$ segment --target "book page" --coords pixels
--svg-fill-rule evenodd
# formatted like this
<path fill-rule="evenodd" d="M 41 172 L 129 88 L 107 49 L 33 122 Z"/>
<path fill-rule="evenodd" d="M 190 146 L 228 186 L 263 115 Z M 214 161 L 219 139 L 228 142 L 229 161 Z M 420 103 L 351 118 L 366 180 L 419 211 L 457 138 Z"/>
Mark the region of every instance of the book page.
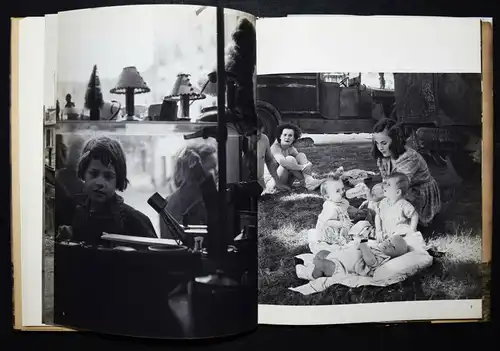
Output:
<path fill-rule="evenodd" d="M 485 125 L 492 123 L 492 115 L 482 103 L 482 92 L 491 71 L 482 71 L 482 52 L 491 42 L 481 45 L 481 23 L 479 19 L 370 16 L 299 16 L 258 19 L 257 107 L 268 145 L 266 169 L 261 178 L 267 189 L 259 202 L 259 324 L 304 325 L 435 320 L 479 320 L 483 318 L 483 289 L 489 277 L 484 274 L 483 262 L 489 262 L 489 249 L 484 249 L 491 239 L 491 185 L 492 143 Z"/>
<path fill-rule="evenodd" d="M 18 100 L 12 102 L 11 120 L 12 126 L 12 190 L 12 227 L 13 243 L 15 326 L 20 329 L 24 326 L 40 326 L 42 305 L 41 297 L 42 275 L 42 232 L 43 224 L 42 220 L 43 210 L 43 153 L 42 140 L 43 120 L 40 115 L 43 111 L 44 33 L 44 18 L 17 19 L 17 35 L 17 59 L 13 65 L 13 75 L 12 98 Z M 39 56 L 38 60 L 31 62 L 33 56 Z"/>
<path fill-rule="evenodd" d="M 39 273 L 37 280 L 24 279 L 22 289 L 31 291 L 32 306 L 23 298 L 23 309 L 29 317 L 23 316 L 21 326 L 42 326 L 42 300 L 44 323 L 70 328 L 129 335 L 177 338 L 213 337 L 243 332 L 256 327 L 256 211 L 251 202 L 255 152 L 250 139 L 250 148 L 242 148 L 243 131 L 251 131 L 255 86 L 255 19 L 251 15 L 227 9 L 222 13 L 224 31 L 217 30 L 216 7 L 170 6 L 129 6 L 66 12 L 56 15 L 52 28 L 38 29 L 46 38 L 45 66 L 41 64 L 37 92 L 39 110 L 44 111 L 45 127 L 37 114 L 21 114 L 19 120 L 25 123 L 35 119 L 39 120 L 37 152 L 43 160 L 31 173 L 45 178 L 45 193 L 41 181 L 31 193 L 32 197 L 45 195 L 45 218 L 37 226 L 40 230 L 18 233 L 31 250 L 38 251 L 38 260 L 22 259 L 22 266 Z M 87 173 L 95 174 L 95 152 L 102 156 L 103 144 L 111 152 L 101 173 L 120 216 L 97 212 L 101 239 L 91 236 L 95 231 L 96 220 L 80 220 L 79 214 L 94 194 L 86 185 Z M 216 77 L 218 32 L 222 34 L 224 65 L 235 83 L 225 84 L 228 97 L 217 100 L 217 83 L 208 78 Z M 229 112 L 244 120 L 227 124 L 228 138 L 223 148 L 217 141 L 217 101 L 227 105 Z M 220 207 L 217 188 L 220 184 L 238 195 Z M 134 84 L 133 102 L 126 94 L 128 84 Z M 65 236 L 68 224 L 74 230 L 75 238 Z M 95 194 L 104 193 L 103 183 L 98 182 Z M 45 263 L 43 285 L 41 279 L 42 252 Z M 105 142 L 94 151 L 83 147 Z M 95 107 L 97 90 L 101 93 L 102 102 Z M 80 202 L 72 209 L 68 197 Z M 223 216 L 227 228 L 217 229 Z M 91 153 L 90 162 L 84 166 L 87 151 Z M 127 29 L 124 23 L 142 23 Z M 152 199 L 158 193 L 164 204 Z M 221 303 L 231 307 L 219 312 Z M 128 301 L 125 309 L 118 301 Z M 28 204 L 31 200 L 22 198 L 21 203 Z M 130 236 L 130 240 L 121 240 L 122 235 Z M 21 148 L 24 157 L 32 157 Z M 146 244 L 140 237 L 150 237 Z M 93 121 L 97 112 L 99 121 Z M 45 230 L 42 244 L 42 226 Z"/>

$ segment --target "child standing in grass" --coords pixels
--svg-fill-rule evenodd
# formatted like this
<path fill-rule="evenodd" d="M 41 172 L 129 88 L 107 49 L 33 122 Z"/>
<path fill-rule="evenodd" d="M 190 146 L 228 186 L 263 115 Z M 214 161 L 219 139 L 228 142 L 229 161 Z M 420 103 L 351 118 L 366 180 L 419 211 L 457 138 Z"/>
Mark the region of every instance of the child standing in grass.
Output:
<path fill-rule="evenodd" d="M 404 235 L 408 233 L 416 232 L 419 219 L 419 216 L 414 206 L 404 198 L 409 188 L 409 180 L 403 173 L 393 172 L 383 184 L 384 198 L 376 205 L 375 230 L 377 239 L 382 240 L 395 234 L 399 234 Z"/>
<path fill-rule="evenodd" d="M 105 245 L 106 241 L 101 239 L 103 232 L 133 236 L 157 238 L 154 228 L 149 218 L 139 211 L 124 203 L 123 198 L 116 193 L 116 191 L 124 191 L 128 185 L 126 161 L 125 155 L 119 142 L 107 137 L 97 137 L 88 141 L 84 147 L 78 165 L 77 172 L 78 176 L 84 183 L 85 196 L 83 201 L 77 206 L 71 227 L 64 226 L 60 229 L 61 237 L 77 241 L 83 241 L 90 245 Z"/>

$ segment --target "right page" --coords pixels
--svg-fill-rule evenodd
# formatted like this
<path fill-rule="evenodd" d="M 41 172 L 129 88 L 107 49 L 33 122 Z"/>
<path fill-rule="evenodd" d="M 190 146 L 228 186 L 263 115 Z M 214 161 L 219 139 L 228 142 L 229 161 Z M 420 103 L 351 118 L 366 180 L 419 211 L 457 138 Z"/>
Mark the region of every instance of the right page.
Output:
<path fill-rule="evenodd" d="M 491 61 L 491 36 L 482 38 L 482 20 L 470 18 L 319 16 L 298 16 L 259 19 L 257 27 L 257 107 L 262 134 L 259 149 L 259 179 L 265 189 L 259 201 L 259 324 L 299 325 L 436 320 L 480 320 L 485 317 L 483 297 L 490 278 L 483 267 L 490 261 L 491 236 L 492 142 L 492 101 L 483 98 L 484 89 L 491 89 L 491 66 L 481 66 Z"/>

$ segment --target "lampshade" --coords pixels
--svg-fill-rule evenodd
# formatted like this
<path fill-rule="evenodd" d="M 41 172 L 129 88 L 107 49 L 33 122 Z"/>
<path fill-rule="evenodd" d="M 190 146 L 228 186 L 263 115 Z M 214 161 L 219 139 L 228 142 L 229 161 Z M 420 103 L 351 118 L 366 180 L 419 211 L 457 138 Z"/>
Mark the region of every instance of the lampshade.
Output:
<path fill-rule="evenodd" d="M 165 99 L 170 100 L 180 100 L 182 96 L 187 96 L 191 100 L 197 100 L 204 99 L 207 97 L 198 90 L 198 89 L 193 86 L 190 81 L 189 74 L 182 74 L 178 74 L 178 75 L 171 94 L 165 97 Z"/>
<path fill-rule="evenodd" d="M 119 77 L 118 82 L 115 88 L 111 89 L 110 92 L 114 94 L 125 94 L 127 89 L 133 88 L 135 94 L 137 94 L 150 92 L 150 89 L 134 65 L 130 67 L 124 67 Z"/>

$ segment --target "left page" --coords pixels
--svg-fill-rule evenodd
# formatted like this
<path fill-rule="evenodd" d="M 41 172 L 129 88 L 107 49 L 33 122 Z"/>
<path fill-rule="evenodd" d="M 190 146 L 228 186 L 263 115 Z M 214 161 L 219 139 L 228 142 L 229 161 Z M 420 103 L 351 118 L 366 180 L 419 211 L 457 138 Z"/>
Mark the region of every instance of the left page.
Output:
<path fill-rule="evenodd" d="M 248 331 L 257 327 L 256 249 L 255 206 L 252 199 L 253 159 L 255 154 L 248 133 L 253 128 L 248 115 L 254 111 L 255 19 L 251 15 L 227 9 L 219 17 L 215 7 L 185 6 L 128 6 L 58 13 L 50 37 L 46 30 L 46 56 L 45 69 L 44 104 L 43 149 L 46 164 L 38 170 L 45 181 L 45 205 L 43 249 L 43 285 L 28 288 L 38 293 L 43 301 L 43 323 L 67 328 L 125 335 L 167 338 L 216 337 Z M 225 67 L 226 76 L 222 98 L 218 97 L 217 67 Z M 218 125 L 218 111 L 227 107 L 225 129 Z M 57 50 L 55 55 L 48 54 L 49 36 Z M 221 206 L 219 189 L 225 189 L 225 203 Z M 24 259 L 22 264 L 40 268 L 30 260 Z M 221 137 L 221 130 L 227 129 L 227 142 Z M 123 23 L 142 23 L 129 28 Z M 226 53 L 222 66 L 217 60 Z M 97 175 L 97 160 L 102 167 Z M 223 42 L 222 56 L 218 47 Z"/>

